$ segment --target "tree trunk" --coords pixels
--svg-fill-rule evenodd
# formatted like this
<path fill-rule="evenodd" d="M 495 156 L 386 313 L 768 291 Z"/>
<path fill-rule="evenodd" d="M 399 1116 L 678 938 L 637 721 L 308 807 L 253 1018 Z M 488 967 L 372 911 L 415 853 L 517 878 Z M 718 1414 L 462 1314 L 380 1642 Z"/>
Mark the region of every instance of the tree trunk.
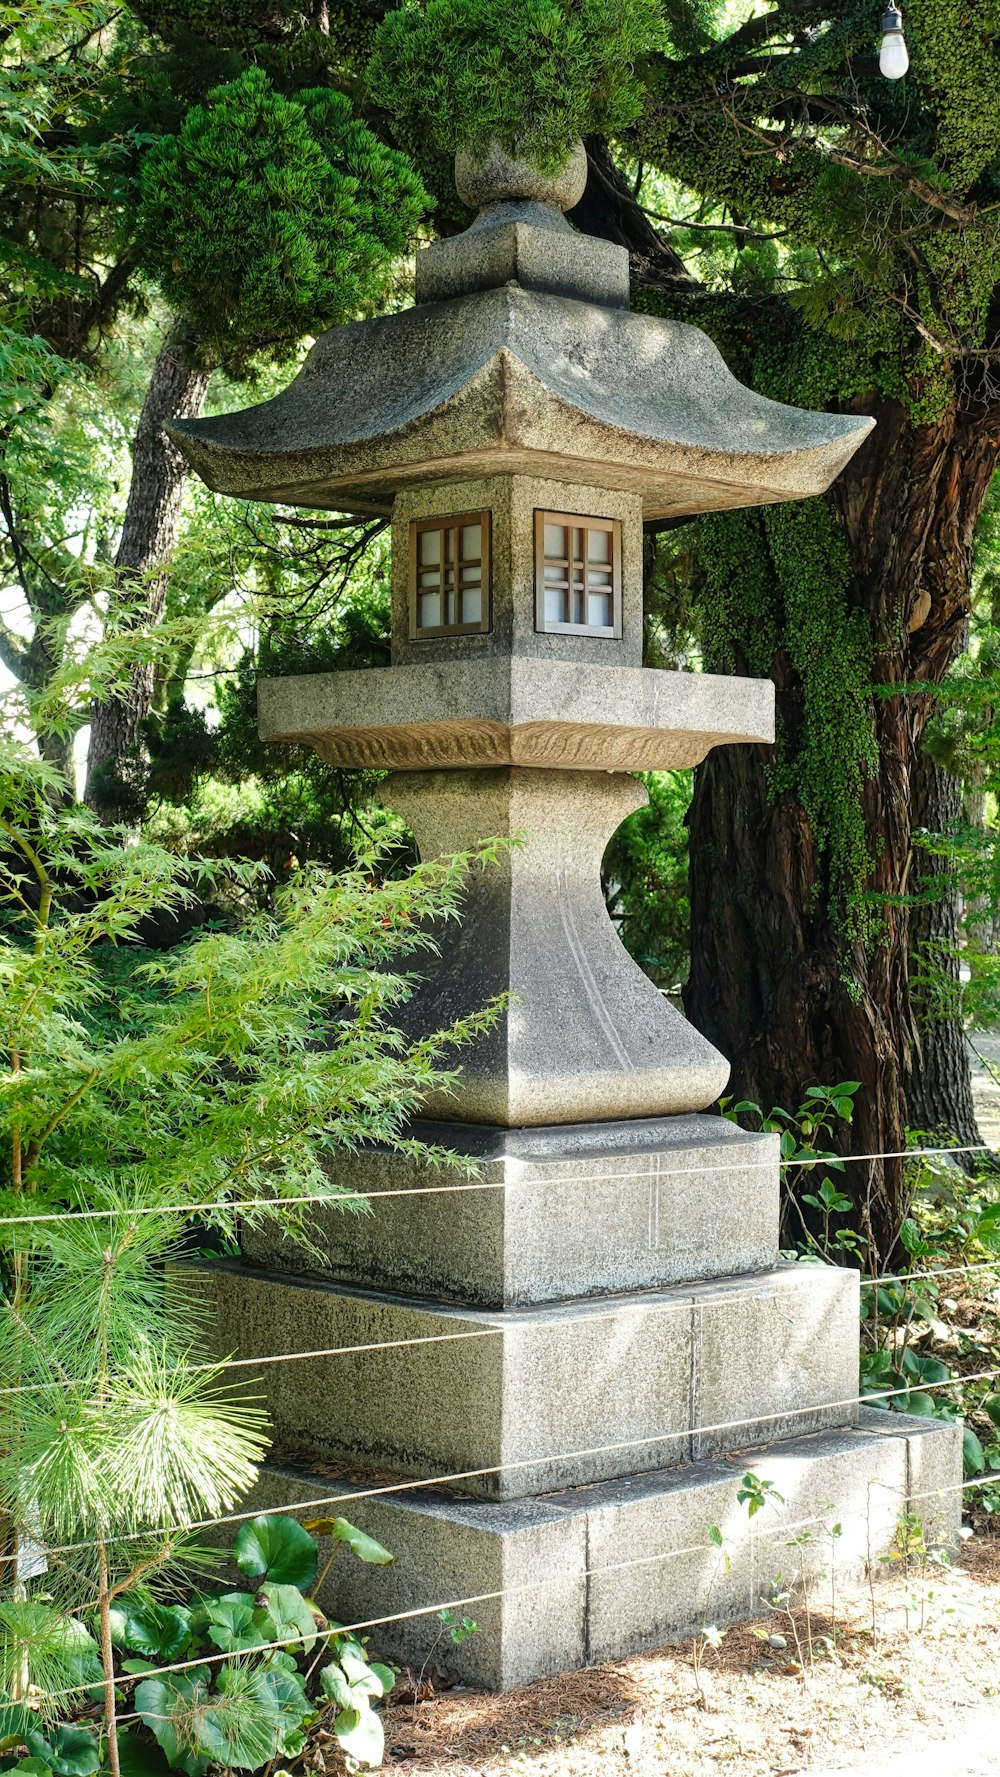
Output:
<path fill-rule="evenodd" d="M 628 247 L 630 258 L 630 273 L 633 284 L 675 292 L 692 292 L 701 289 L 699 281 L 688 271 L 683 261 L 638 205 L 624 177 L 616 165 L 605 142 L 600 137 L 587 137 L 586 144 L 588 163 L 588 180 L 581 202 L 568 212 L 570 221 L 583 232 Z"/>
<path fill-rule="evenodd" d="M 961 908 L 954 863 L 919 847 L 915 850 L 911 884 L 912 898 L 909 921 L 909 969 L 912 999 L 917 1021 L 917 1040 L 910 1054 L 906 1088 L 908 1125 L 954 1145 L 977 1146 L 980 1142 L 972 1096 L 969 1055 L 960 1013 L 959 943 Z M 911 826 L 935 834 L 945 834 L 962 819 L 962 786 L 959 779 L 918 748 L 911 772 Z"/>
<path fill-rule="evenodd" d="M 873 706 L 879 764 L 864 784 L 863 813 L 874 867 L 868 887 L 884 899 L 881 942 L 847 948 L 830 915 L 825 869 L 807 813 L 792 792 L 773 796 L 767 780 L 775 749 L 760 747 L 721 748 L 698 770 L 691 816 L 692 971 L 684 1002 L 693 1022 L 731 1059 L 736 1095 L 794 1110 L 807 1086 L 859 1080 L 854 1123 L 837 1144 L 843 1154 L 895 1156 L 905 1146 L 905 1084 L 916 1039 L 909 989 L 906 896 L 911 866 L 911 773 L 931 699 L 918 694 L 878 695 Z M 1000 450 L 1000 413 L 953 409 L 936 425 L 915 428 L 898 403 L 857 404 L 856 411 L 873 411 L 879 425 L 828 495 L 851 559 L 850 603 L 864 611 L 870 627 L 878 684 L 938 683 L 962 642 L 969 606 L 972 535 Z M 855 1224 L 879 1260 L 890 1258 L 907 1205 L 902 1160 L 889 1157 L 848 1165 L 844 1181 L 856 1204 Z M 783 647 L 773 661 L 780 734 L 791 747 L 803 721 L 802 686 Z"/>
<path fill-rule="evenodd" d="M 132 451 L 132 475 L 123 528 L 115 560 L 117 588 L 109 619 L 109 632 L 154 624 L 162 617 L 167 589 L 165 567 L 178 536 L 187 465 L 162 428 L 167 419 L 197 417 L 204 403 L 211 373 L 191 368 L 185 360 L 186 329 L 182 320 L 176 320 L 160 348 L 140 415 Z M 92 706 L 86 801 L 100 813 L 111 818 L 134 817 L 140 800 L 143 770 L 141 729 L 152 708 L 154 676 L 151 663 L 135 664 L 124 691 Z"/>

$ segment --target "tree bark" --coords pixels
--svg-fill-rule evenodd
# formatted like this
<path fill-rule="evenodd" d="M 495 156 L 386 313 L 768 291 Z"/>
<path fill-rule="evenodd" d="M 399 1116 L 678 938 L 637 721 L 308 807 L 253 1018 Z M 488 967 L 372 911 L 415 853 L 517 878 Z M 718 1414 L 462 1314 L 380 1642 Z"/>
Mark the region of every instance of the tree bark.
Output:
<path fill-rule="evenodd" d="M 639 206 L 603 139 L 589 136 L 586 140 L 588 164 L 588 180 L 582 199 L 568 214 L 570 220 L 581 232 L 625 246 L 630 254 L 630 273 L 633 284 L 690 294 L 703 288 L 687 269 L 680 257 Z"/>
<path fill-rule="evenodd" d="M 912 873 L 913 898 L 909 918 L 909 972 L 916 1023 L 916 1040 L 910 1052 L 906 1084 L 907 1119 L 910 1126 L 955 1145 L 976 1146 L 981 1142 L 973 1106 L 968 1048 L 960 1014 L 959 944 L 961 909 L 955 866 L 949 858 L 916 848 Z M 960 780 L 922 750 L 916 751 L 911 772 L 911 818 L 913 830 L 922 829 L 931 834 L 945 834 L 962 819 L 962 786 Z"/>
<path fill-rule="evenodd" d="M 197 417 L 205 401 L 211 373 L 191 367 L 185 360 L 186 331 L 182 319 L 175 322 L 160 348 L 142 407 L 132 450 L 132 476 L 121 537 L 115 559 L 117 583 L 108 629 L 122 631 L 157 623 L 163 613 L 167 587 L 166 565 L 177 539 L 188 467 L 162 428 L 168 419 Z M 125 692 L 92 706 L 86 800 L 100 815 L 116 817 L 126 812 L 140 793 L 142 774 L 142 727 L 152 708 L 154 681 L 153 665 L 139 662 L 131 671 Z"/>
<path fill-rule="evenodd" d="M 856 943 L 848 955 L 828 913 L 823 865 L 807 813 L 791 792 L 772 798 L 767 778 L 773 748 L 721 748 L 698 770 L 691 816 L 692 971 L 684 1002 L 691 1020 L 731 1059 L 736 1095 L 794 1110 L 806 1086 L 859 1080 L 854 1124 L 837 1142 L 845 1155 L 895 1155 L 905 1147 L 905 1086 L 916 1037 L 909 987 L 907 894 L 911 865 L 911 777 L 931 698 L 897 693 L 877 696 L 874 715 L 879 764 L 866 783 L 862 807 L 874 866 L 869 888 L 885 899 L 881 940 L 868 950 Z M 1000 453 L 1000 411 L 953 407 L 938 424 L 914 428 L 899 403 L 853 404 L 875 415 L 877 427 L 828 495 L 852 560 L 851 602 L 866 612 L 880 686 L 939 682 L 961 643 L 969 609 L 972 534 Z M 890 1259 L 907 1206 L 902 1160 L 859 1158 L 844 1176 L 856 1206 L 856 1224 L 877 1259 Z M 792 744 L 802 722 L 802 687 L 783 649 L 772 665 L 780 728 Z"/>

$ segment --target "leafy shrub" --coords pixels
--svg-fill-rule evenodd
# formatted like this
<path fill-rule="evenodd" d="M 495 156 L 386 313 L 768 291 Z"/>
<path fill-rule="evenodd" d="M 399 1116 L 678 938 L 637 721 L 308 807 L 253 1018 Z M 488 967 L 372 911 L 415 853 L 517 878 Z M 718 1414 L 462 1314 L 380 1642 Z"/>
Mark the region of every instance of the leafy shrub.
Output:
<path fill-rule="evenodd" d="M 1000 1252 L 1000 1207 L 988 1180 L 971 1181 L 938 1159 L 919 1157 L 909 1164 L 914 1203 L 900 1230 L 901 1256 L 894 1276 L 862 1284 L 861 1393 L 868 1406 L 961 1424 L 965 1476 L 974 1482 L 1000 1471 L 1000 1399 L 980 1372 L 995 1364 L 996 1344 L 978 1328 L 963 1328 L 955 1295 L 963 1262 L 973 1266 Z M 994 1510 L 988 1489 L 984 1496 L 988 1510 Z"/>
<path fill-rule="evenodd" d="M 179 1606 L 164 1602 L 205 1558 L 191 1543 L 191 1528 L 228 1511 L 252 1483 L 267 1440 L 261 1412 L 199 1355 L 200 1305 L 175 1257 L 190 1215 L 231 1237 L 237 1216 L 270 1219 L 308 1241 L 304 1200 L 320 1199 L 362 1212 L 366 1204 L 329 1183 L 321 1158 L 371 1137 L 414 1150 L 404 1128 L 428 1083 L 447 1084 L 442 1047 L 492 1020 L 492 1012 L 417 1043 L 390 1022 L 413 983 L 391 965 L 434 944 L 428 923 L 457 913 L 467 859 L 442 860 L 380 885 L 369 864 L 337 877 L 299 876 L 279 894 L 273 914 L 252 913 L 240 927 L 203 932 L 154 957 L 138 943 L 149 917 L 176 914 L 218 872 L 101 826 L 69 801 L 61 777 L 21 743 L 0 739 L 0 1399 L 0 1751 L 25 1746 L 35 1777 L 84 1777 L 97 1768 L 97 1735 L 57 1719 L 66 1692 L 101 1706 L 110 1774 L 118 1777 L 116 1637 L 143 1660 L 159 1655 L 175 1666 L 204 1645 L 234 1659 L 227 1665 L 150 1676 L 160 1688 L 145 1714 L 165 1725 L 164 1756 L 195 1777 L 210 1759 L 240 1769 L 287 1749 L 312 1707 L 293 1656 L 269 1641 L 326 1649 L 325 1632 L 300 1594 L 316 1570 L 306 1533 L 264 1520 L 239 1535 L 235 1556 L 256 1587 Z M 378 1737 L 367 1703 L 385 1684 L 366 1670 L 361 1646 L 347 1637 L 336 1649 L 343 1680 L 323 1669 L 349 1756 L 370 1760 Z M 339 1519 L 324 1531 L 364 1561 L 387 1560 L 386 1552 Z M 225 867 L 234 894 L 253 883 L 254 870 Z"/>
<path fill-rule="evenodd" d="M 676 992 L 687 978 L 690 959 L 690 909 L 688 895 L 688 837 L 686 818 L 690 804 L 693 772 L 688 770 L 641 774 L 650 801 L 627 818 L 610 841 L 601 866 L 610 913 L 628 951 L 657 986 Z"/>
<path fill-rule="evenodd" d="M 545 172 L 558 170 L 575 141 L 589 132 L 613 136 L 630 126 L 642 108 L 642 89 L 635 65 L 662 43 L 662 15 L 657 0 L 426 0 L 406 0 L 382 20 L 369 76 L 374 93 L 394 112 L 406 136 L 421 148 L 484 154 L 493 141 L 534 161 Z"/>
<path fill-rule="evenodd" d="M 911 1210 L 898 1231 L 901 1254 L 894 1276 L 862 1277 L 860 1296 L 860 1398 L 870 1408 L 962 1424 L 964 1473 L 971 1480 L 1000 1473 L 1000 1416 L 1000 1396 L 979 1372 L 995 1361 L 996 1347 L 944 1318 L 957 1310 L 950 1293 L 956 1268 L 1000 1252 L 1000 1203 L 984 1181 L 976 1186 L 961 1174 L 961 1198 L 955 1202 L 955 1171 L 918 1151 L 909 1163 Z M 829 1173 L 844 1174 L 844 1161 L 827 1147 L 838 1121 L 850 1122 L 858 1082 L 843 1082 L 835 1087 L 810 1087 L 797 1113 L 776 1107 L 767 1115 L 751 1101 L 720 1100 L 724 1116 L 734 1122 L 744 1117 L 763 1130 L 779 1134 L 786 1207 L 797 1218 L 800 1236 L 782 1256 L 810 1264 L 852 1261 L 862 1268 L 869 1259 L 867 1243 L 848 1220 L 856 1213 L 853 1201 Z M 1000 1479 L 983 1497 L 988 1511 L 1000 1511 Z M 817 1175 L 813 1190 L 794 1190 L 797 1173 Z M 960 1362 L 973 1358 L 973 1379 L 965 1382 Z"/>
<path fill-rule="evenodd" d="M 318 1546 L 305 1527 L 279 1513 L 253 1518 L 237 1532 L 231 1553 L 254 1589 L 197 1593 L 185 1603 L 164 1604 L 139 1585 L 112 1610 L 110 1623 L 118 1683 L 143 1675 L 135 1690 L 135 1713 L 152 1740 L 135 1728 L 117 1734 L 117 1748 L 123 1777 L 154 1777 L 171 1769 L 203 1777 L 211 1763 L 233 1770 L 257 1770 L 276 1758 L 294 1758 L 304 1749 L 307 1731 L 320 1722 L 335 1736 L 348 1768 L 381 1763 L 384 1733 L 374 1706 L 393 1687 L 394 1672 L 370 1658 L 364 1641 L 326 1619 L 303 1590 L 317 1580 Z M 2 1762 L 25 1777 L 88 1777 L 106 1767 L 99 1724 L 43 1721 L 35 1706 L 9 1704 L 0 1711 L 0 1730 L 15 1754 Z M 321 1522 L 320 1531 L 364 1561 L 383 1565 L 393 1559 L 387 1550 L 342 1519 Z M 80 1617 L 69 1618 L 80 1655 L 98 1675 L 97 1643 Z"/>
<path fill-rule="evenodd" d="M 177 133 L 154 141 L 142 161 L 134 245 L 145 268 L 157 279 L 168 301 L 186 315 L 205 355 L 222 357 L 231 371 L 245 369 L 258 353 L 293 348 L 303 335 L 351 318 L 384 295 L 391 262 L 406 249 L 428 202 L 419 180 L 402 155 L 384 146 L 352 112 L 346 96 L 327 88 L 300 92 L 294 100 L 275 91 L 263 70 L 255 68 L 212 91 L 205 105 L 191 108 Z"/>
<path fill-rule="evenodd" d="M 767 1114 L 752 1100 L 735 1101 L 728 1095 L 719 1101 L 723 1116 L 732 1123 L 748 1120 L 761 1131 L 779 1135 L 785 1224 L 795 1229 L 795 1245 L 782 1256 L 824 1262 L 834 1255 L 862 1256 L 864 1242 L 853 1228 L 833 1229 L 833 1219 L 852 1212 L 853 1202 L 828 1175 L 844 1173 L 844 1161 L 829 1147 L 838 1123 L 850 1123 L 859 1082 L 849 1081 L 830 1087 L 819 1085 L 807 1088 L 801 1105 L 795 1113 L 775 1106 Z M 808 1181 L 811 1174 L 816 1174 L 815 1188 L 807 1193 L 796 1189 L 801 1177 Z M 812 1212 L 812 1218 L 803 1213 L 803 1204 Z"/>

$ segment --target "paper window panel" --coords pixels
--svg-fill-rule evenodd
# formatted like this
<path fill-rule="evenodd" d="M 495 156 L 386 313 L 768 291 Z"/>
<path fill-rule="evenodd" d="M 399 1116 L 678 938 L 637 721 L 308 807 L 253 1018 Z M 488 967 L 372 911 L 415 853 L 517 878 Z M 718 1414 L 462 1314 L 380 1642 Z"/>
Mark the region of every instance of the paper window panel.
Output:
<path fill-rule="evenodd" d="M 410 633 L 412 638 L 481 632 L 489 629 L 490 551 L 490 515 L 489 511 L 416 521 L 410 524 L 409 542 Z"/>
<path fill-rule="evenodd" d="M 594 517 L 537 511 L 535 517 L 536 629 L 613 638 L 621 636 L 621 522 Z"/>

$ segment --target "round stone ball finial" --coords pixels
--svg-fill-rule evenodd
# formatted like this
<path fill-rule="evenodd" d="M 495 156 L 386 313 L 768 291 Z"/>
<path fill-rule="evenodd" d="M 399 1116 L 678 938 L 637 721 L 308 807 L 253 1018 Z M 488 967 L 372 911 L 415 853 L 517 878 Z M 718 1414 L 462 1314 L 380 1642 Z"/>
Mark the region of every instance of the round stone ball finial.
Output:
<path fill-rule="evenodd" d="M 530 161 L 521 159 L 494 143 L 485 157 L 480 160 L 461 150 L 455 158 L 455 184 L 460 199 L 473 210 L 480 210 L 493 204 L 527 200 L 548 204 L 562 211 L 572 209 L 582 198 L 586 184 L 588 168 L 586 150 L 581 140 L 570 149 L 562 167 L 555 174 L 545 175 Z"/>

